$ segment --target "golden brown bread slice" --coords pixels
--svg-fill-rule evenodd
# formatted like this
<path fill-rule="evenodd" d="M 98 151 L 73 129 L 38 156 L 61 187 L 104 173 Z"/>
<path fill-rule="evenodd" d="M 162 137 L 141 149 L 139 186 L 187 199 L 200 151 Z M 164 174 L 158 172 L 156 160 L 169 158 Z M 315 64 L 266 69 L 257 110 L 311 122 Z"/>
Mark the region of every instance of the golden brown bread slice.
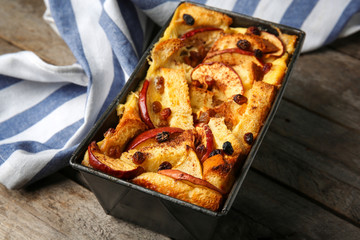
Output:
<path fill-rule="evenodd" d="M 197 87 L 193 85 L 190 85 L 189 88 L 190 93 L 190 97 L 192 112 L 197 114 L 201 111 L 205 111 L 208 109 L 213 107 L 213 101 L 214 93 L 203 88 Z"/>
<path fill-rule="evenodd" d="M 131 181 L 136 184 L 158 192 L 193 204 L 215 211 L 218 210 L 223 198 L 221 194 L 218 192 L 200 185 L 188 184 L 181 180 L 177 180 L 171 177 L 156 173 L 151 172 L 147 172 L 138 176 Z"/>
<path fill-rule="evenodd" d="M 224 154 L 224 159 L 232 168 L 235 164 L 237 159 L 237 157 L 241 152 L 241 143 L 227 127 L 224 122 L 224 118 L 210 118 L 210 120 L 208 124 L 213 134 L 215 142 L 215 148 L 218 149 L 223 149 L 223 144 L 226 142 L 230 142 L 232 147 L 234 151 L 231 155 Z"/>
<path fill-rule="evenodd" d="M 198 28 L 211 26 L 220 28 L 224 29 L 228 29 L 228 26 L 232 23 L 232 19 L 226 15 L 221 13 L 210 10 L 194 5 L 190 3 L 182 3 L 177 9 L 174 14 L 169 26 L 164 33 L 163 39 L 176 38 L 189 31 L 190 30 Z M 194 20 L 192 25 L 186 23 L 184 19 L 184 14 L 190 15 Z"/>
<path fill-rule="evenodd" d="M 249 48 L 245 50 L 252 51 L 258 49 L 262 51 L 263 53 L 274 52 L 278 50 L 278 48 L 273 44 L 269 41 L 256 35 L 250 34 L 252 35 L 246 34 L 238 33 L 236 34 L 227 34 L 217 40 L 212 47 L 210 51 L 211 52 L 213 52 L 225 49 L 232 48 L 237 48 L 237 42 L 240 40 L 247 40 L 250 44 Z"/>
<path fill-rule="evenodd" d="M 199 160 L 196 155 L 194 151 L 194 146 L 195 136 L 193 130 L 187 130 L 180 134 L 175 134 L 167 141 L 160 143 L 155 142 L 151 139 L 147 140 L 133 149 L 123 153 L 119 159 L 127 162 L 132 161 L 133 157 L 137 152 L 141 152 L 144 156 L 145 160 L 141 163 L 137 164 L 142 167 L 146 170 L 144 171 L 157 172 L 160 165 L 165 161 L 171 164 L 171 167 L 192 175 L 199 178 L 202 178 L 202 168 Z"/>
<path fill-rule="evenodd" d="M 223 156 L 220 154 L 216 155 L 206 159 L 203 163 L 203 179 L 207 181 L 219 189 L 226 193 L 228 193 L 231 189 L 234 179 L 235 168 L 230 166 L 230 164 L 224 160 Z"/>
<path fill-rule="evenodd" d="M 122 116 L 119 121 L 119 122 L 114 131 L 108 131 L 105 135 L 105 137 L 101 144 L 100 149 L 105 154 L 110 156 L 119 157 L 121 153 L 124 149 L 129 140 L 139 133 L 147 129 L 146 125 L 141 119 L 139 113 L 138 101 L 138 97 L 135 93 L 131 93 L 127 98 L 126 103 L 118 107 L 118 113 L 123 112 Z"/>
<path fill-rule="evenodd" d="M 167 107 L 171 109 L 171 114 L 169 118 L 168 117 L 169 126 L 174 127 L 185 129 L 193 129 L 193 122 L 192 111 L 190 102 L 189 89 L 185 76 L 185 72 L 183 70 L 179 70 L 166 68 L 161 68 L 160 71 L 161 76 L 165 79 L 164 92 L 162 102 L 164 107 Z"/>
<path fill-rule="evenodd" d="M 248 101 L 245 112 L 241 117 L 239 123 L 234 127 L 232 132 L 240 141 L 242 150 L 241 155 L 243 156 L 247 155 L 252 145 L 248 143 L 244 140 L 244 134 L 250 133 L 253 135 L 253 139 L 255 139 L 267 116 L 272 104 L 274 98 L 276 93 L 276 87 L 261 81 L 259 81 L 254 83 L 253 87 L 246 93 L 247 98 L 248 96 Z"/>

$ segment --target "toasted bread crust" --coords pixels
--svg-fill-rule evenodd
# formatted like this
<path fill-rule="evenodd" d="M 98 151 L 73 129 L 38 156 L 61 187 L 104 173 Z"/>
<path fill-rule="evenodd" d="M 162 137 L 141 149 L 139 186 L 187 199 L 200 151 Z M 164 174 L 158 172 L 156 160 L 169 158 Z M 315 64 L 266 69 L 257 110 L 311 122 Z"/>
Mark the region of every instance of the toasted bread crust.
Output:
<path fill-rule="evenodd" d="M 129 95 L 125 104 L 117 108 L 120 119 L 116 129 L 107 132 L 103 141 L 97 142 L 100 149 L 95 155 L 112 171 L 124 172 L 125 176 L 134 176 L 127 172 L 137 167 L 146 171 L 131 180 L 133 183 L 169 196 L 215 211 L 219 210 L 226 194 L 230 192 L 237 172 L 248 153 L 267 117 L 278 89 L 281 85 L 287 69 L 287 62 L 294 51 L 297 37 L 279 32 L 279 36 L 262 31 L 257 35 L 248 28 L 229 28 L 233 20 L 224 14 L 215 12 L 189 3 L 182 3 L 175 12 L 170 24 L 158 42 L 154 46 L 148 59 L 150 65 L 144 82 L 149 83 L 145 97 L 141 95 L 141 107 L 136 93 Z M 89 158 L 95 157 L 86 152 L 83 162 L 85 166 L 93 167 Z M 124 148 L 130 139 L 132 147 Z M 176 128 L 181 130 L 171 133 L 170 128 Z M 151 120 L 153 126 L 143 123 Z M 148 118 L 140 119 L 140 114 Z M 151 137 L 145 135 L 153 131 Z"/>
<path fill-rule="evenodd" d="M 199 186 L 192 186 L 183 182 L 182 180 L 176 180 L 170 177 L 156 173 L 148 172 L 140 175 L 131 181 L 136 184 L 158 192 L 193 204 L 206 208 L 210 210 L 215 211 L 219 208 L 223 198 L 221 194 L 214 190 Z"/>

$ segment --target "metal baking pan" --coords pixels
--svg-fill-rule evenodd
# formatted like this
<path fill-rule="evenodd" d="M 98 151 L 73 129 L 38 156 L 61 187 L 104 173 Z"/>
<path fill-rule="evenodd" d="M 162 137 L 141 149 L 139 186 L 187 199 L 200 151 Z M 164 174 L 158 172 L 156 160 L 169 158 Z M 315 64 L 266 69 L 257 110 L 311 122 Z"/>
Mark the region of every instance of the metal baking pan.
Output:
<path fill-rule="evenodd" d="M 116 106 L 120 103 L 124 103 L 129 92 L 134 91 L 138 85 L 140 81 L 144 79 L 149 66 L 146 59 L 149 55 L 153 45 L 158 41 L 169 24 L 172 16 L 154 39 L 140 60 L 133 73 L 119 94 L 92 128 L 85 139 L 81 143 L 73 154 L 70 160 L 70 165 L 75 169 L 80 171 L 106 213 L 118 218 L 125 220 L 176 239 L 207 239 L 211 238 L 219 220 L 228 213 L 236 197 L 266 132 L 273 118 L 278 107 L 293 68 L 294 63 L 300 54 L 300 50 L 304 41 L 305 33 L 301 30 L 236 13 L 215 8 L 195 3 L 194 4 L 212 10 L 224 13 L 233 18 L 233 22 L 232 27 L 245 27 L 261 25 L 265 27 L 271 25 L 279 28 L 282 32 L 298 36 L 295 52 L 292 56 L 288 64 L 288 68 L 281 87 L 278 92 L 268 116 L 253 145 L 252 148 L 239 172 L 231 191 L 221 209 L 216 212 L 173 198 L 114 177 L 93 169 L 80 165 L 89 144 L 94 140 L 99 141 L 103 138 L 103 134 L 111 127 L 114 128 L 118 122 L 118 118 L 116 114 Z"/>

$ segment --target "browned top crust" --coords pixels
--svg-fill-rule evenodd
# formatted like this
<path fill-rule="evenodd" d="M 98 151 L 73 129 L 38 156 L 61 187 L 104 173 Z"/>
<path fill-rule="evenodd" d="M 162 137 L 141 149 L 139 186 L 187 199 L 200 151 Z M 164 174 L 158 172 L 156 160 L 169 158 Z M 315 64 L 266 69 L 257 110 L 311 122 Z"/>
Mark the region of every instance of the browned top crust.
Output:
<path fill-rule="evenodd" d="M 226 196 L 230 191 L 234 182 L 236 173 L 241 166 L 267 117 L 278 89 L 286 72 L 288 59 L 294 51 L 296 36 L 279 33 L 279 37 L 253 28 L 231 28 L 232 19 L 224 14 L 183 2 L 175 12 L 169 26 L 152 50 L 148 60 L 150 66 L 146 76 L 136 92 L 129 94 L 126 103 L 118 106 L 119 122 L 115 129 L 111 129 L 105 133 L 103 141 L 92 143 L 84 157 L 83 164 L 97 169 L 118 177 L 124 176 L 135 184 L 184 201 L 215 211 L 219 210 Z"/>

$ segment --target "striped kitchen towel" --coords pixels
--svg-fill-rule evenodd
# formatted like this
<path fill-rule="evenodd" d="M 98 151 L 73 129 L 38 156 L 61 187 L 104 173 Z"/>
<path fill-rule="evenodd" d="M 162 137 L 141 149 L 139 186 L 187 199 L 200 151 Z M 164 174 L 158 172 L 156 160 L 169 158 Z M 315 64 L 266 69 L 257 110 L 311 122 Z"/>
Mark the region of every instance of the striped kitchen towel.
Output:
<path fill-rule="evenodd" d="M 148 42 L 155 23 L 162 26 L 169 17 L 180 1 L 152 0 L 117 0 L 46 0 L 47 10 L 44 17 L 64 39 L 78 61 L 70 66 L 55 66 L 45 63 L 33 53 L 26 51 L 0 56 L 0 182 L 10 189 L 23 187 L 59 170 L 67 165 L 71 154 L 112 100 L 119 92 L 134 69 Z M 360 0 L 232 0 L 226 1 L 200 0 L 195 2 L 233 11 L 302 29 L 308 34 L 302 51 L 311 51 L 331 42 L 339 37 L 348 35 L 360 30 Z"/>

